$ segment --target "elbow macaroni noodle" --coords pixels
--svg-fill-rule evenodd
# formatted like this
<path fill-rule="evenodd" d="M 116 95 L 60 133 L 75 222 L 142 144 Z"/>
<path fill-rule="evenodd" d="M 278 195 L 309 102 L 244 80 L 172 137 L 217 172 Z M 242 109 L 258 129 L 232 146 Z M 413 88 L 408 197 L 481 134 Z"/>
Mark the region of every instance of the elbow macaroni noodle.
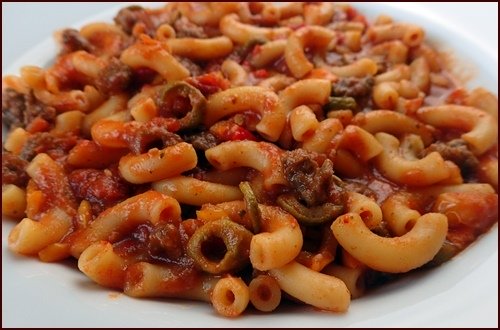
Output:
<path fill-rule="evenodd" d="M 153 10 L 136 6 L 122 9 L 113 23 L 89 23 L 78 30 L 68 29 L 58 34 L 61 51 L 49 67 L 24 66 L 19 75 L 3 77 L 3 126 L 7 131 L 2 160 L 2 208 L 4 217 L 17 222 L 8 237 L 9 250 L 50 262 L 76 257 L 79 270 L 98 285 L 122 291 L 132 297 L 177 298 L 209 302 L 220 316 L 237 317 L 249 308 L 268 313 L 280 308 L 281 302 L 289 298 L 322 310 L 345 314 L 351 302 L 386 280 L 420 268 L 430 268 L 454 257 L 498 221 L 498 97 L 482 87 L 469 91 L 458 85 L 436 50 L 427 44 L 424 28 L 382 15 L 371 23 L 351 5 L 332 3 L 294 3 L 286 4 L 229 2 L 225 3 L 170 3 Z"/>

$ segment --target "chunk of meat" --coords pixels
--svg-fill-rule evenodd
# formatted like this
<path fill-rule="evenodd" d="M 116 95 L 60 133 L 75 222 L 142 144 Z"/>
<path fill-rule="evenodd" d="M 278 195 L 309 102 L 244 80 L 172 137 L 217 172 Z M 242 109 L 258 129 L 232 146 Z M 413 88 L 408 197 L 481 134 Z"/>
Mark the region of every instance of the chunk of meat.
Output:
<path fill-rule="evenodd" d="M 156 256 L 165 257 L 169 259 L 174 260 L 179 259 L 183 254 L 183 247 L 179 230 L 178 225 L 173 223 L 160 223 L 154 226 L 148 236 L 148 250 L 151 255 Z"/>
<path fill-rule="evenodd" d="M 132 69 L 123 63 L 119 60 L 115 58 L 111 58 L 110 62 L 106 66 L 102 71 L 100 71 L 96 81 L 96 87 L 103 93 L 109 95 L 117 94 L 126 91 L 130 84 L 132 79 L 133 73 Z"/>
<path fill-rule="evenodd" d="M 25 169 L 28 164 L 28 162 L 9 152 L 4 151 L 2 154 L 2 184 L 13 184 L 20 187 L 25 187 L 29 179 L 28 175 L 25 171 Z"/>
<path fill-rule="evenodd" d="M 200 38 L 204 39 L 209 37 L 205 31 L 204 28 L 193 23 L 183 16 L 179 17 L 174 23 L 174 28 L 176 31 L 176 38 Z"/>
<path fill-rule="evenodd" d="M 75 29 L 65 29 L 62 33 L 61 37 L 61 41 L 62 47 L 61 54 L 66 54 L 81 50 L 88 51 L 86 52 L 93 53 L 94 47 L 84 37 L 80 35 L 79 31 Z"/>
<path fill-rule="evenodd" d="M 144 8 L 137 5 L 133 5 L 128 7 L 121 9 L 118 13 L 114 18 L 114 22 L 121 27 L 124 32 L 130 35 L 132 32 L 133 28 L 136 23 L 140 22 L 144 23 L 148 29 L 146 30 L 154 29 L 153 23 L 151 19 Z"/>
<path fill-rule="evenodd" d="M 27 161 L 31 161 L 38 153 L 47 153 L 52 159 L 58 159 L 67 156 L 68 152 L 77 144 L 78 137 L 71 133 L 67 133 L 59 135 L 51 134 L 47 132 L 33 133 L 23 147 L 20 153 L 20 158 Z"/>
<path fill-rule="evenodd" d="M 332 95 L 337 96 L 343 96 L 358 97 L 370 95 L 374 84 L 374 79 L 371 77 L 360 78 L 352 77 L 342 78 L 336 83 L 332 87 Z"/>
<path fill-rule="evenodd" d="M 215 147 L 218 143 L 219 145 L 219 141 L 216 136 L 209 132 L 205 131 L 202 132 L 197 134 L 191 135 L 185 137 L 186 142 L 187 142 L 191 143 L 196 150 L 205 151 L 210 148 Z"/>
<path fill-rule="evenodd" d="M 157 117 L 146 123 L 140 123 L 139 125 L 131 126 L 128 143 L 130 149 L 133 153 L 138 154 L 145 152 L 154 147 L 161 149 L 181 142 L 184 140 L 178 135 L 171 132 L 172 128 L 178 122 L 174 119 Z"/>
<path fill-rule="evenodd" d="M 56 116 L 56 112 L 55 108 L 46 105 L 37 100 L 32 93 L 25 95 L 25 105 L 26 109 L 24 115 L 24 128 L 25 126 L 29 132 L 30 127 L 36 120 L 41 119 L 45 121 L 50 124 L 54 123 Z"/>
<path fill-rule="evenodd" d="M 94 215 L 97 215 L 107 208 L 114 206 L 117 203 L 125 199 L 128 195 L 129 187 L 119 176 L 118 172 L 114 170 L 79 169 L 70 173 L 69 178 L 70 185 L 75 197 L 79 200 L 86 200 L 91 204 Z"/>
<path fill-rule="evenodd" d="M 284 174 L 288 182 L 296 194 L 300 198 L 309 206 L 315 206 L 329 201 L 342 202 L 344 199 L 344 190 L 335 183 L 333 171 L 333 163 L 329 160 L 317 154 L 301 149 L 285 152 L 282 161 Z M 320 167 L 319 163 L 322 163 Z"/>
<path fill-rule="evenodd" d="M 453 162 L 461 169 L 462 175 L 467 175 L 475 172 L 479 165 L 479 161 L 467 146 L 467 144 L 464 140 L 460 139 L 455 139 L 448 142 L 439 142 L 432 144 L 427 148 L 423 152 L 421 156 L 424 157 L 430 153 L 436 151 L 445 159 Z"/>
<path fill-rule="evenodd" d="M 8 127 L 18 127 L 23 126 L 24 119 L 25 103 L 24 94 L 19 93 L 14 90 L 15 89 L 7 88 L 2 91 L 2 122 Z"/>
<path fill-rule="evenodd" d="M 31 124 L 37 120 L 42 120 L 46 122 L 48 128 L 55 120 L 56 114 L 56 110 L 52 107 L 43 104 L 34 97 L 33 93 L 26 94 L 19 93 L 9 87 L 2 91 L 2 119 L 4 124 L 11 128 L 17 127 L 30 128 Z"/>
<path fill-rule="evenodd" d="M 177 57 L 176 55 L 176 59 L 189 71 L 191 76 L 198 76 L 202 74 L 203 72 L 202 68 L 197 64 L 191 60 L 185 57 Z"/>

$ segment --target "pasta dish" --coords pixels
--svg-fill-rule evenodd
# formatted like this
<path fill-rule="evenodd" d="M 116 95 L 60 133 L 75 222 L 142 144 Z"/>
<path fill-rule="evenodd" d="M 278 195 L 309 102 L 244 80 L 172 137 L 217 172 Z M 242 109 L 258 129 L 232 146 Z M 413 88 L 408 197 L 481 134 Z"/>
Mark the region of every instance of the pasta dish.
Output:
<path fill-rule="evenodd" d="M 451 73 L 447 61 L 425 39 L 425 28 L 381 15 L 371 22 L 351 5 L 325 2 L 276 4 L 262 2 L 190 3 L 168 3 L 158 8 L 127 6 L 118 12 L 111 23 L 98 22 L 56 31 L 59 52 L 49 67 L 23 66 L 18 75 L 7 75 L 2 78 L 2 123 L 7 133 L 2 150 L 2 220 L 17 222 L 7 238 L 10 251 L 48 262 L 77 259 L 78 269 L 93 282 L 137 298 L 157 297 L 207 301 L 220 316 L 237 317 L 250 307 L 262 312 L 274 312 L 285 299 L 335 313 L 346 313 L 352 300 L 361 297 L 374 288 L 409 273 L 443 265 L 483 235 L 498 221 L 498 97 L 483 87 L 468 90 Z"/>

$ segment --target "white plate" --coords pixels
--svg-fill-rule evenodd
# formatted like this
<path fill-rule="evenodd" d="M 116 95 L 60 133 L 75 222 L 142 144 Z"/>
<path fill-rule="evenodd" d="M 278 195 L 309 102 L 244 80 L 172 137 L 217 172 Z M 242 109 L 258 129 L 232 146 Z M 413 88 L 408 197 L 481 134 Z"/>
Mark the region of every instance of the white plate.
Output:
<path fill-rule="evenodd" d="M 498 327 L 498 225 L 453 260 L 436 269 L 412 276 L 384 287 L 369 295 L 353 301 L 347 313 L 342 315 L 316 311 L 308 307 L 292 307 L 282 308 L 271 314 L 261 314 L 250 312 L 232 321 L 216 315 L 211 306 L 205 303 L 196 303 L 178 300 L 162 300 L 134 299 L 98 286 L 77 270 L 75 263 L 44 264 L 35 259 L 14 255 L 6 248 L 7 237 L 14 223 L 5 219 L 2 223 L 2 323 L 4 327 L 222 327 Z M 377 4 L 358 3 L 353 5 L 370 18 L 382 13 L 388 14 L 399 20 L 419 24 L 425 29 L 429 38 L 441 47 L 450 50 L 463 62 L 475 64 L 477 74 L 467 87 L 483 86 L 492 91 L 498 91 L 498 64 L 497 45 L 484 40 L 498 40 L 498 10 L 495 10 L 495 22 L 486 25 L 484 21 L 466 22 L 471 26 L 482 28 L 483 35 L 476 35 L 440 20 L 444 16 L 427 10 L 425 6 L 412 4 Z M 57 52 L 52 39 L 47 39 L 20 58 L 3 73 L 17 73 L 21 65 L 46 65 Z M 85 21 L 88 22 L 111 18 L 116 13 L 115 8 Z M 467 13 L 458 11 L 453 15 L 454 6 L 449 8 L 448 16 L 468 17 Z M 443 4 L 434 4 L 431 8 L 448 8 Z M 481 5 L 477 4 L 476 10 L 481 12 Z"/>

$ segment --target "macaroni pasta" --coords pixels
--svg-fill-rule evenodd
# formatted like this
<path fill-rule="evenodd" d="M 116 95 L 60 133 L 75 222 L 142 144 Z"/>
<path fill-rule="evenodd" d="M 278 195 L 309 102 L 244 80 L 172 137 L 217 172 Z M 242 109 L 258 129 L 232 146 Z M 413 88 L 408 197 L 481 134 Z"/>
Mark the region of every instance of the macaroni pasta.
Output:
<path fill-rule="evenodd" d="M 304 2 L 286 4 L 229 2 L 225 3 L 170 3 L 155 9 L 132 6 L 120 10 L 112 23 L 96 23 L 57 32 L 60 51 L 49 67 L 24 66 L 19 75 L 3 77 L 2 116 L 6 136 L 2 158 L 2 208 L 5 221 L 17 221 L 7 240 L 10 251 L 50 262 L 76 257 L 79 270 L 96 283 L 134 297 L 177 298 L 209 302 L 219 315 L 237 317 L 251 307 L 265 314 L 279 309 L 282 301 L 289 299 L 334 313 L 346 313 L 351 302 L 388 280 L 418 269 L 434 267 L 453 258 L 498 221 L 498 101 L 495 95 L 482 87 L 469 91 L 457 83 L 436 50 L 427 43 L 424 28 L 382 15 L 371 23 L 350 4 Z"/>

